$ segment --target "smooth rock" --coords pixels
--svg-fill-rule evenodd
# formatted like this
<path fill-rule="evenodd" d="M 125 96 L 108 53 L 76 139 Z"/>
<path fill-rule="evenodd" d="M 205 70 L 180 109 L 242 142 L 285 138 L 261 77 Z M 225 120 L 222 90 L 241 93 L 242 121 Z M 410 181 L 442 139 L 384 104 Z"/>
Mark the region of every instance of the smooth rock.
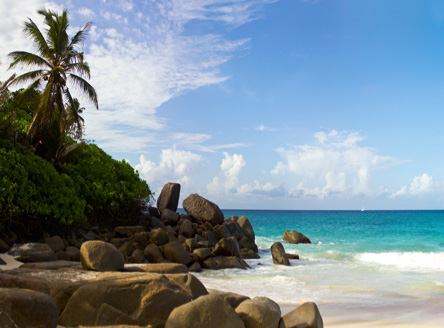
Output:
<path fill-rule="evenodd" d="M 206 248 L 198 248 L 193 251 L 192 255 L 195 256 L 198 261 L 201 262 L 214 255 L 211 250 L 212 249 Z"/>
<path fill-rule="evenodd" d="M 221 297 L 217 295 L 205 295 L 191 302 L 176 308 L 172 311 L 166 323 L 165 328 L 217 328 L 244 328 L 242 321 L 236 314 L 230 304 Z"/>
<path fill-rule="evenodd" d="M 180 227 L 179 230 L 179 235 L 181 235 L 187 238 L 191 238 L 194 236 L 194 232 L 193 223 L 189 220 L 184 220 L 184 221 Z"/>
<path fill-rule="evenodd" d="M 191 262 L 191 258 L 189 254 L 185 249 L 180 242 L 176 241 L 169 243 L 161 247 L 161 250 L 165 258 L 170 261 L 177 263 L 185 264 L 186 265 Z"/>
<path fill-rule="evenodd" d="M 246 300 L 250 299 L 250 297 L 243 295 L 231 292 L 222 291 L 213 289 L 208 289 L 209 294 L 215 294 L 220 296 L 223 298 L 235 309 L 243 302 Z"/>
<path fill-rule="evenodd" d="M 39 292 L 25 289 L 7 288 L 0 288 L 0 327 L 5 328 L 19 328 L 23 327 L 30 328 L 56 328 L 58 312 L 56 303 L 49 295 Z"/>
<path fill-rule="evenodd" d="M 183 207 L 187 213 L 189 215 L 199 220 L 205 221 L 209 221 L 212 225 L 222 224 L 224 220 L 224 217 L 222 212 L 217 205 L 206 199 L 202 197 L 197 194 L 190 194 L 183 202 Z"/>
<path fill-rule="evenodd" d="M 160 263 L 165 261 L 165 259 L 161 252 L 159 248 L 156 244 L 148 244 L 144 250 L 144 256 L 149 262 L 154 263 Z"/>
<path fill-rule="evenodd" d="M 312 302 L 306 302 L 294 310 L 288 313 L 282 317 L 284 321 L 286 328 L 298 328 L 302 327 L 313 328 L 323 328 L 323 320 L 318 308 L 316 304 Z"/>
<path fill-rule="evenodd" d="M 150 242 L 156 244 L 157 246 L 161 246 L 166 244 L 167 242 L 168 244 L 168 235 L 166 231 L 164 229 L 160 228 L 155 228 L 150 231 Z"/>
<path fill-rule="evenodd" d="M 286 230 L 284 231 L 283 240 L 293 244 L 306 243 L 311 243 L 310 239 L 304 235 L 299 232 L 293 230 L 291 231 Z"/>
<path fill-rule="evenodd" d="M 47 294 L 49 295 L 50 291 L 49 286 L 45 283 L 39 280 L 34 278 L 24 277 L 4 273 L 0 273 L 0 288 L 20 288 L 32 290 Z"/>
<path fill-rule="evenodd" d="M 63 239 L 60 237 L 56 235 L 54 236 L 49 238 L 45 238 L 45 243 L 49 245 L 54 252 L 56 253 L 65 249 L 65 245 Z"/>
<path fill-rule="evenodd" d="M 283 246 L 280 242 L 275 242 L 271 247 L 271 251 L 272 255 L 273 263 L 276 264 L 289 266 L 290 264 L 289 260 L 285 252 L 285 250 Z"/>
<path fill-rule="evenodd" d="M 51 248 L 50 246 L 45 243 L 26 243 L 28 244 L 18 245 L 11 247 L 8 253 L 9 255 L 14 256 L 16 260 L 26 263 L 31 262 L 41 262 L 56 261 L 57 259 L 55 252 Z"/>
<path fill-rule="evenodd" d="M 235 237 L 233 236 L 234 237 L 225 238 L 221 239 L 216 245 L 213 251 L 215 255 L 226 256 L 233 256 L 240 257 L 240 251 L 238 243 Z"/>
<path fill-rule="evenodd" d="M 236 221 L 243 230 L 250 241 L 254 244 L 255 242 L 255 234 L 252 226 L 249 220 L 244 216 L 242 216 Z"/>
<path fill-rule="evenodd" d="M 245 269 L 249 268 L 248 264 L 244 261 L 234 256 L 216 256 L 214 257 L 210 257 L 203 261 L 202 266 L 203 268 L 208 269 L 213 269 L 215 270 L 229 268 L 234 268 Z"/>
<path fill-rule="evenodd" d="M 81 261 L 83 268 L 96 271 L 119 271 L 123 270 L 125 261 L 123 255 L 116 247 L 111 244 L 101 241 L 88 241 L 83 243 L 80 249 L 81 257 Z"/>
<path fill-rule="evenodd" d="M 281 317 L 281 313 L 279 305 L 270 299 L 265 297 L 255 297 L 255 298 L 247 300 L 243 302 L 237 307 L 235 311 L 239 314 L 245 324 L 245 328 L 269 328 L 273 327 L 277 328 L 279 324 Z"/>
<path fill-rule="evenodd" d="M 171 274 L 188 273 L 188 269 L 185 265 L 177 263 L 149 263 L 151 264 L 146 264 L 138 267 L 140 268 L 140 269 L 146 272 L 156 273 L 163 274 Z"/>
<path fill-rule="evenodd" d="M 188 268 L 190 272 L 198 272 L 196 273 L 202 272 L 202 268 L 200 264 L 198 263 L 200 262 L 195 262 L 190 266 L 188 267 L 190 268 Z"/>
<path fill-rule="evenodd" d="M 180 188 L 181 188 L 180 184 L 176 183 L 168 183 L 163 186 L 163 187 L 159 196 L 157 200 L 157 206 L 158 210 L 162 213 L 165 209 L 168 209 L 176 213 L 178 206 L 180 194 Z"/>

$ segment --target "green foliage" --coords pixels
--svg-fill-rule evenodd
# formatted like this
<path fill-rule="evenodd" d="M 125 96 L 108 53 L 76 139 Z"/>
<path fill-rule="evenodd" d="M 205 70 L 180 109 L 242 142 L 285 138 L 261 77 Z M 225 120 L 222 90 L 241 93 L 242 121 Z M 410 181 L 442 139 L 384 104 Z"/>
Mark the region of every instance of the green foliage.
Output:
<path fill-rule="evenodd" d="M 60 164 L 60 171 L 70 176 L 79 189 L 80 194 L 87 203 L 85 210 L 85 214 L 91 223 L 98 223 L 104 226 L 113 226 L 121 224 L 131 224 L 138 223 L 144 211 L 151 196 L 151 192 L 146 182 L 142 180 L 134 170 L 127 162 L 114 160 L 100 148 L 93 144 L 89 144 L 76 151 L 71 158 L 69 163 Z"/>
<path fill-rule="evenodd" d="M 50 163 L 21 147 L 2 140 L 0 146 L 0 230 L 7 229 L 24 232 L 30 232 L 43 227 L 47 228 L 53 226 L 71 224 L 85 219 L 84 211 L 86 202 L 78 196 L 78 191 L 71 178 L 65 174 L 59 174 Z"/>

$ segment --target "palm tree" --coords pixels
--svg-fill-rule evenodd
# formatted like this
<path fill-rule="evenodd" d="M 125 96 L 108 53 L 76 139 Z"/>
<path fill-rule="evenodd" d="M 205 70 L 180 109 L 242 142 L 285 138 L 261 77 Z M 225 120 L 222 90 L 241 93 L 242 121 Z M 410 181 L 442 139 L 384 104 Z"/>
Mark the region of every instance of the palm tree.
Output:
<path fill-rule="evenodd" d="M 32 69 L 31 71 L 15 77 L 11 84 L 27 83 L 31 82 L 28 87 L 23 90 L 22 94 L 23 98 L 32 90 L 43 88 L 40 102 L 28 131 L 26 141 L 36 147 L 38 153 L 52 160 L 57 159 L 57 154 L 63 144 L 66 133 L 65 127 L 67 112 L 66 104 L 72 105 L 72 97 L 67 84 L 69 83 L 79 88 L 84 95 L 98 108 L 97 91 L 85 80 L 90 78 L 90 67 L 84 60 L 84 53 L 78 50 L 86 36 L 91 23 L 88 23 L 70 39 L 67 33 L 69 24 L 66 9 L 60 15 L 50 10 L 41 10 L 37 12 L 44 17 L 44 23 L 47 27 L 45 37 L 37 26 L 30 18 L 25 24 L 24 31 L 32 40 L 37 50 L 36 54 L 24 51 L 16 51 L 9 54 L 12 61 L 10 69 L 18 66 Z"/>

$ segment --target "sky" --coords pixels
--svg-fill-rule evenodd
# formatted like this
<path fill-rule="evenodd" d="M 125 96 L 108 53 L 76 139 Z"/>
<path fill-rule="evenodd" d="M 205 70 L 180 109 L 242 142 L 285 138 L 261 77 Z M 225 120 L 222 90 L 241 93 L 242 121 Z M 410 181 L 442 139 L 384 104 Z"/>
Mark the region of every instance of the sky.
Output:
<path fill-rule="evenodd" d="M 0 81 L 10 77 L 8 53 L 17 50 L 35 51 L 22 31 L 24 22 L 30 18 L 43 27 L 36 10 L 44 8 L 69 11 L 71 35 L 88 22 L 93 22 L 82 50 L 91 68 L 91 82 L 99 95 L 99 110 L 82 98 L 87 139 L 93 141 L 118 160 L 126 159 L 148 183 L 156 198 L 165 182 L 181 183 L 181 201 L 191 193 L 197 193 L 226 209 L 355 210 L 362 209 L 444 209 L 444 2 L 440 0 L 99 0 L 92 1 L 80 0 L 0 0 Z"/>

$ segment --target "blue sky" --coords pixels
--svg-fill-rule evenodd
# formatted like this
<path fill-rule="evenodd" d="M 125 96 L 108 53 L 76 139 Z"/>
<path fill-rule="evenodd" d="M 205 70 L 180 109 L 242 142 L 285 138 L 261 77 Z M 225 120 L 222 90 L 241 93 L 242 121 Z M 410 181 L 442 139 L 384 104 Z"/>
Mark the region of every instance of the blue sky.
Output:
<path fill-rule="evenodd" d="M 91 82 L 99 94 L 99 112 L 85 102 L 86 138 L 93 140 L 115 158 L 128 160 L 157 194 L 165 182 L 179 182 L 182 186 L 182 199 L 194 191 L 226 208 L 310 209 L 444 209 L 444 5 L 443 1 L 305 0 L 207 0 L 187 1 L 117 0 L 85 1 L 1 0 L 0 11 L 8 14 L 0 23 L 0 81 L 8 76 L 6 56 L 10 51 L 28 49 L 30 45 L 21 31 L 26 16 L 37 19 L 35 11 L 46 6 L 58 10 L 67 7 L 74 31 L 90 20 L 94 23 L 83 50 L 92 70 Z"/>

